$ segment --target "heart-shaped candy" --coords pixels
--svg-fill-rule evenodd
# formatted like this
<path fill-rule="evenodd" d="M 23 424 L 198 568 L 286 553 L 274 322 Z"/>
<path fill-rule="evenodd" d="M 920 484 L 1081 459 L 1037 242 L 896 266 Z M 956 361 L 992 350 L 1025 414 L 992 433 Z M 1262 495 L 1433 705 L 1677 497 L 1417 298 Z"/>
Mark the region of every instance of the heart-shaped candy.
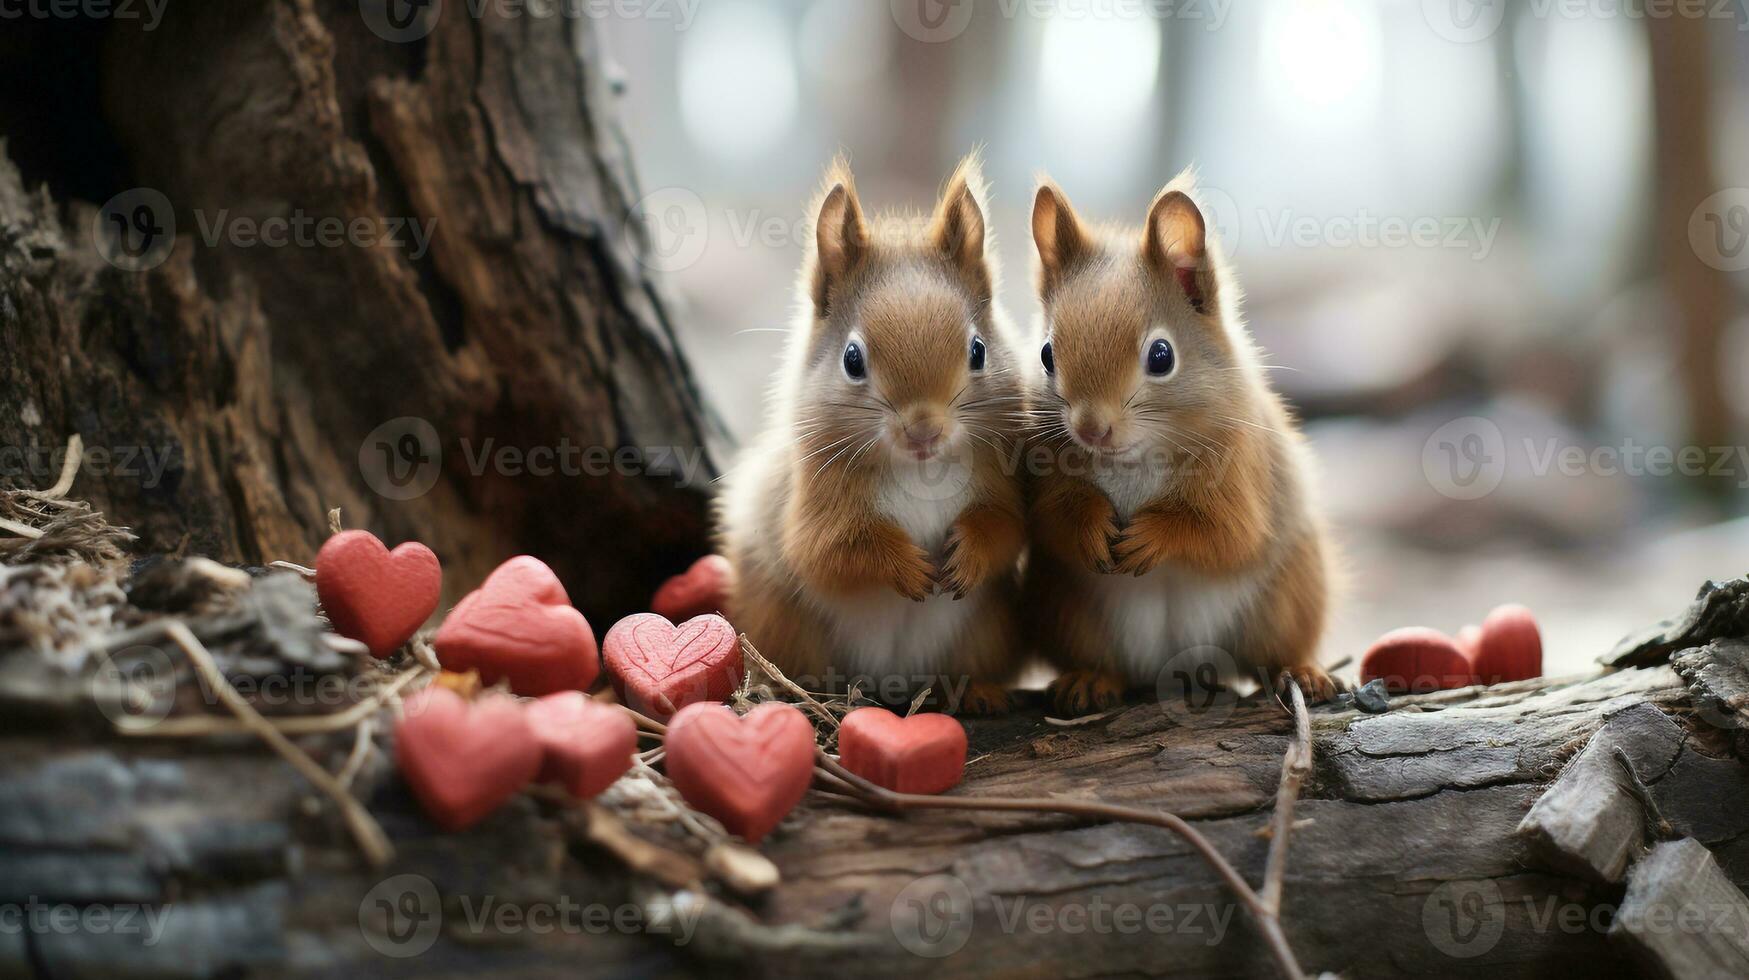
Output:
<path fill-rule="evenodd" d="M 487 686 L 506 678 L 515 694 L 536 697 L 565 690 L 587 690 L 599 672 L 598 651 L 592 630 L 583 615 L 570 604 L 564 587 L 546 564 L 531 556 L 519 556 L 502 563 L 479 588 L 465 597 L 445 619 L 432 641 L 440 664 L 447 670 L 462 672 L 476 669 Z"/>
<path fill-rule="evenodd" d="M 331 536 L 320 549 L 315 560 L 317 594 L 337 633 L 365 644 L 375 658 L 387 658 L 402 646 L 434 612 L 441 596 L 442 568 L 432 550 L 417 542 L 403 543 L 390 552 L 371 532 L 350 529 Z"/>
<path fill-rule="evenodd" d="M 713 613 L 727 615 L 727 599 L 731 576 L 731 567 L 727 559 L 719 555 L 707 555 L 694 562 L 685 573 L 668 579 L 656 592 L 652 598 L 650 607 L 652 611 L 674 622 L 680 622 L 699 616 Z"/>
<path fill-rule="evenodd" d="M 1542 676 L 1542 642 L 1536 621 L 1529 609 L 1521 605 L 1511 604 L 1495 608 L 1484 620 L 1474 655 L 1474 666 L 1481 683 L 1490 684 L 1534 678 Z"/>
<path fill-rule="evenodd" d="M 756 706 L 744 718 L 722 704 L 693 704 L 682 709 L 669 724 L 665 738 L 667 775 L 690 805 L 720 821 L 731 832 L 755 844 L 774 828 L 801 800 L 812 781 L 815 756 L 814 728 L 800 711 L 789 704 L 772 702 Z"/>
<path fill-rule="evenodd" d="M 491 694 L 471 703 L 444 687 L 431 686 L 407 699 L 395 733 L 395 756 L 400 772 L 434 823 L 446 831 L 459 831 L 478 823 L 534 779 L 541 766 L 542 750 L 519 704 L 511 698 Z"/>
<path fill-rule="evenodd" d="M 716 615 L 697 616 L 677 627 L 660 615 L 643 612 L 619 621 L 604 638 L 602 652 L 616 690 L 630 708 L 663 720 L 687 705 L 700 702 L 721 702 L 732 694 L 739 684 L 743 665 L 736 634 L 729 622 Z"/>
<path fill-rule="evenodd" d="M 525 709 L 528 722 L 543 749 L 543 762 L 539 777 L 544 782 L 558 783 L 577 799 L 592 799 L 630 769 L 637 744 L 637 728 L 631 717 L 617 707 L 597 702 L 581 691 L 562 691 L 528 703 Z"/>
<path fill-rule="evenodd" d="M 1392 631 L 1379 638 L 1364 654 L 1360 668 L 1362 683 L 1382 677 L 1392 693 L 1422 693 L 1433 690 L 1459 688 L 1474 682 L 1470 663 L 1452 639 L 1440 632 L 1426 627 L 1407 627 Z"/>
<path fill-rule="evenodd" d="M 928 794 L 941 793 L 959 784 L 967 755 L 967 735 L 961 723 L 949 715 L 932 713 L 903 718 L 881 707 L 862 707 L 849 713 L 840 725 L 838 746 L 842 766 L 882 787 L 901 793 Z"/>

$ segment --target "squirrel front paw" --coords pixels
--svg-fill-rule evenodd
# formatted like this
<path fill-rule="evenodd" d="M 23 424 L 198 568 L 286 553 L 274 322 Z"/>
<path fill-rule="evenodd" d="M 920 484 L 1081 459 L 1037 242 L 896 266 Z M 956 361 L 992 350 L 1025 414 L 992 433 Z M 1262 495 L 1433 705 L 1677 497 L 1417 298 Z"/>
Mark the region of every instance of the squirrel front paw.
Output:
<path fill-rule="evenodd" d="M 1111 574 L 1115 569 L 1113 545 L 1120 540 L 1121 533 L 1115 508 L 1104 495 L 1089 495 L 1082 504 L 1072 542 L 1075 553 L 1085 567 L 1101 574 Z"/>
<path fill-rule="evenodd" d="M 999 573 L 1014 565 L 1024 544 L 1024 526 L 1016 515 L 991 508 L 970 510 L 953 523 L 944 546 L 938 579 L 940 588 L 958 600 Z"/>
<path fill-rule="evenodd" d="M 1164 523 L 1163 519 L 1151 514 L 1137 514 L 1119 536 L 1113 548 L 1116 573 L 1140 576 L 1153 570 L 1169 557 L 1169 545 L 1175 532 Z"/>
<path fill-rule="evenodd" d="M 921 549 L 907 542 L 908 549 L 895 556 L 888 580 L 893 589 L 906 598 L 916 602 L 923 602 L 933 593 L 938 577 L 935 569 L 930 562 L 928 554 Z"/>

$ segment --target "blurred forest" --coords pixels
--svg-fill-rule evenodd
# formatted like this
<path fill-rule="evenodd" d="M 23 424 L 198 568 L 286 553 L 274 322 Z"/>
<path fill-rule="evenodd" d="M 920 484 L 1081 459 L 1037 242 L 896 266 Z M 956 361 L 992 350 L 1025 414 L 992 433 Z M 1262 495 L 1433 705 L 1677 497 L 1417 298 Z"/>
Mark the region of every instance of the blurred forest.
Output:
<path fill-rule="evenodd" d="M 1035 316 L 1027 216 L 1035 174 L 1049 171 L 1087 215 L 1136 222 L 1157 187 L 1192 163 L 1245 288 L 1251 329 L 1268 352 L 1274 379 L 1303 414 L 1323 465 L 1323 497 L 1344 541 L 1350 582 L 1324 658 L 1357 655 L 1380 631 L 1416 622 L 1452 631 L 1501 602 L 1524 601 L 1542 616 L 1551 674 L 1582 669 L 1626 631 L 1681 605 L 1701 579 L 1739 576 L 1749 565 L 1749 453 L 1743 424 L 1749 403 L 1749 20 L 1741 9 L 1438 0 L 1271 0 L 1218 2 L 713 0 L 606 19 L 607 51 L 624 91 L 627 136 L 637 151 L 652 258 L 686 303 L 676 317 L 706 392 L 738 438 L 755 432 L 789 318 L 809 195 L 832 153 L 847 150 L 869 205 L 921 207 L 967 147 L 985 147 L 1008 313 L 1019 323 Z"/>

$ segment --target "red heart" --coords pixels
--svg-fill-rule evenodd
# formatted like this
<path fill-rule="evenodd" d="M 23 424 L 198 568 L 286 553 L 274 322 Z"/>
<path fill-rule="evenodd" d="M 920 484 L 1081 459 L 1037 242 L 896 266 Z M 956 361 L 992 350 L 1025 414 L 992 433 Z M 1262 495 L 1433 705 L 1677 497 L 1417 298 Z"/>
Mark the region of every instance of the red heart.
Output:
<path fill-rule="evenodd" d="M 386 658 L 400 648 L 434 612 L 441 594 L 442 568 L 435 554 L 423 544 L 408 541 L 390 551 L 369 531 L 353 530 L 333 534 L 320 549 L 315 561 L 317 594 L 337 633 L 365 644 L 375 658 Z"/>
<path fill-rule="evenodd" d="M 905 719 L 884 708 L 862 707 L 847 714 L 840 727 L 838 744 L 841 764 L 850 771 L 881 786 L 902 793 L 927 794 L 941 793 L 960 783 L 967 752 L 967 736 L 962 723 L 945 714 L 918 714 Z"/>
<path fill-rule="evenodd" d="M 684 574 L 669 578 L 653 595 L 650 606 L 652 611 L 672 621 L 679 622 L 702 615 L 714 613 L 726 615 L 728 593 L 731 580 L 731 567 L 727 559 L 719 555 L 707 555 L 697 560 Z"/>
<path fill-rule="evenodd" d="M 1475 669 L 1482 683 L 1489 684 L 1529 679 L 1542 676 L 1542 642 L 1536 620 L 1528 608 L 1514 604 L 1497 607 L 1484 620 L 1474 657 Z"/>
<path fill-rule="evenodd" d="M 440 663 L 445 669 L 460 672 L 476 670 L 488 686 L 506 678 L 515 694 L 536 697 L 564 690 L 585 690 L 594 682 L 600 666 L 593 632 L 583 615 L 571 606 L 564 587 L 546 564 L 531 556 L 518 556 L 501 564 L 478 589 L 463 598 L 442 624 L 432 641 Z"/>
<path fill-rule="evenodd" d="M 511 698 L 491 694 L 471 703 L 446 688 L 431 686 L 407 699 L 395 736 L 395 755 L 400 772 L 434 823 L 446 831 L 460 831 L 478 823 L 534 779 L 541 766 L 542 750 L 519 704 Z"/>
<path fill-rule="evenodd" d="M 1383 677 L 1390 691 L 1415 693 L 1468 686 L 1474 682 L 1470 663 L 1451 638 L 1440 632 L 1426 627 L 1407 627 L 1390 632 L 1379 638 L 1363 656 L 1360 671 L 1363 682 Z"/>
<path fill-rule="evenodd" d="M 743 717 L 722 704 L 691 704 L 675 715 L 665 735 L 667 775 L 690 805 L 720 821 L 726 829 L 752 843 L 758 842 L 788 814 L 802 798 L 812 781 L 815 755 L 814 729 L 805 716 L 790 704 L 774 702 L 759 705 Z"/>
<path fill-rule="evenodd" d="M 732 694 L 740 683 L 742 660 L 734 628 L 719 615 L 698 616 L 677 627 L 660 615 L 645 613 L 624 618 L 611 629 L 603 641 L 603 658 L 611 672 L 615 689 L 630 707 L 663 720 L 683 707 L 698 702 L 721 702 Z"/>
<path fill-rule="evenodd" d="M 578 799 L 589 799 L 599 794 L 630 769 L 637 744 L 637 728 L 630 716 L 615 706 L 603 704 L 578 691 L 565 691 L 543 697 L 526 705 L 527 719 L 544 752 L 540 781 L 558 783 Z"/>

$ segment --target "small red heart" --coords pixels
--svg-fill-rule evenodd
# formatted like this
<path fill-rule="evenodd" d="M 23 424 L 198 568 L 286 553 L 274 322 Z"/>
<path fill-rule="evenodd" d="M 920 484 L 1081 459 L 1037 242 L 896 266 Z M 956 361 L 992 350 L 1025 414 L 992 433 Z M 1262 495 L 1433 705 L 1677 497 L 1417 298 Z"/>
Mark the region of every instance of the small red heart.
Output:
<path fill-rule="evenodd" d="M 527 720 L 544 750 L 539 780 L 559 784 L 577 799 L 591 799 L 611 785 L 631 767 L 637 743 L 637 728 L 631 717 L 617 707 L 597 702 L 581 691 L 566 691 L 545 696 L 526 705 Z"/>
<path fill-rule="evenodd" d="M 701 702 L 721 702 L 734 692 L 740 681 L 743 664 L 734 628 L 719 615 L 698 616 L 677 627 L 660 615 L 644 613 L 624 618 L 611 629 L 603 641 L 603 658 L 610 671 L 615 689 L 631 708 L 664 720 L 686 705 Z"/>
<path fill-rule="evenodd" d="M 598 651 L 592 630 L 583 615 L 570 605 L 564 586 L 546 564 L 531 556 L 519 556 L 502 563 L 478 589 L 464 597 L 444 621 L 432 641 L 440 664 L 449 671 L 477 670 L 487 686 L 506 678 L 515 694 L 534 697 L 566 690 L 585 690 L 594 682 L 599 670 Z"/>
<path fill-rule="evenodd" d="M 838 744 L 841 764 L 850 771 L 883 787 L 900 793 L 927 794 L 941 793 L 960 783 L 967 755 L 967 735 L 961 723 L 949 715 L 931 713 L 902 718 L 885 708 L 865 707 L 849 712 L 840 726 Z"/>
<path fill-rule="evenodd" d="M 1427 627 L 1407 627 L 1392 631 L 1379 638 L 1363 656 L 1360 671 L 1363 683 L 1382 677 L 1393 693 L 1420 693 L 1432 690 L 1460 688 L 1474 683 L 1470 662 L 1450 637 Z"/>
<path fill-rule="evenodd" d="M 727 599 L 731 578 L 731 567 L 727 559 L 719 555 L 707 555 L 695 561 L 685 573 L 668 579 L 653 595 L 650 606 L 652 611 L 674 622 L 680 622 L 702 615 L 713 613 L 727 615 Z"/>
<path fill-rule="evenodd" d="M 407 699 L 395 733 L 395 755 L 400 772 L 434 823 L 446 831 L 460 831 L 478 823 L 533 780 L 541 767 L 542 749 L 517 701 L 501 695 L 489 695 L 470 703 L 446 688 L 431 686 Z"/>
<path fill-rule="evenodd" d="M 432 550 L 417 542 L 402 543 L 391 552 L 369 531 L 349 530 L 332 535 L 320 549 L 315 560 L 317 594 L 337 633 L 365 644 L 375 658 L 385 659 L 401 647 L 435 611 L 441 595 L 442 568 Z"/>
<path fill-rule="evenodd" d="M 759 705 L 742 717 L 721 703 L 690 704 L 673 717 L 665 735 L 667 775 L 690 805 L 720 821 L 728 831 L 756 844 L 786 816 L 804 796 L 813 778 L 815 754 L 814 729 L 805 716 L 790 704 L 771 702 Z"/>
<path fill-rule="evenodd" d="M 1475 669 L 1482 683 L 1491 684 L 1542 677 L 1542 642 L 1538 626 L 1532 612 L 1521 604 L 1502 605 L 1489 613 L 1482 625 L 1475 655 Z"/>

